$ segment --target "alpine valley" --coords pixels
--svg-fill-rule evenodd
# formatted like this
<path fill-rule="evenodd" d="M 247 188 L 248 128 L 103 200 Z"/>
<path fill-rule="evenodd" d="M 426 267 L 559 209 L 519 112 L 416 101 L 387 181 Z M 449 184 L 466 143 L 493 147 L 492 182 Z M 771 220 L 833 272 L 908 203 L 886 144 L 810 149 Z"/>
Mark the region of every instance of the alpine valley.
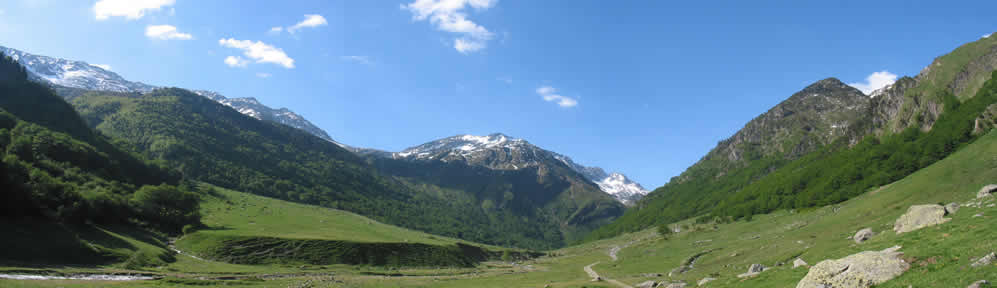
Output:
<path fill-rule="evenodd" d="M 997 181 L 997 39 L 987 34 L 934 59 L 916 75 L 893 78 L 874 89 L 826 76 L 782 92 L 782 101 L 757 115 L 679 174 L 651 191 L 620 172 L 580 164 L 570 157 L 508 134 L 454 135 L 393 152 L 343 143 L 289 108 L 274 109 L 251 97 L 230 98 L 209 90 L 175 88 L 130 81 L 106 67 L 0 47 L 0 230 L 0 287 L 670 287 L 988 287 L 997 277 Z M 513 45 L 536 34 L 495 33 L 470 20 L 495 5 L 494 1 L 419 1 L 393 12 L 414 14 L 411 23 L 428 22 L 444 32 L 461 34 L 454 41 L 455 57 L 486 56 L 499 45 Z M 218 44 L 245 52 L 224 60 L 231 68 L 277 64 L 291 70 L 296 63 L 281 50 L 263 42 L 222 38 Z M 562 112 L 578 112 L 580 96 L 544 85 L 529 96 Z M 268 36 L 298 42 L 308 30 L 332 24 L 319 14 L 306 14 L 303 23 L 269 28 Z M 156 9 L 114 10 L 96 18 L 120 17 L 133 21 L 152 13 L 174 16 L 169 4 L 122 1 L 117 5 L 154 5 Z M 147 26 L 146 36 L 160 40 L 195 40 L 193 35 L 163 26 Z M 378 70 L 386 66 L 365 56 L 342 56 L 340 60 Z M 606 36 L 593 32 L 584 36 L 604 41 Z M 496 86 L 515 82 L 501 76 Z"/>

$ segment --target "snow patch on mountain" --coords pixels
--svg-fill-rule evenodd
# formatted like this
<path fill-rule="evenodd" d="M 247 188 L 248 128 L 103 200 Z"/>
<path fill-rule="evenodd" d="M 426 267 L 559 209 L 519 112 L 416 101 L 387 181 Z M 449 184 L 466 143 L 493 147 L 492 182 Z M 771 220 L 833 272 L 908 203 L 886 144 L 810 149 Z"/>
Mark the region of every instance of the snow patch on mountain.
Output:
<path fill-rule="evenodd" d="M 556 159 L 598 186 L 602 190 L 624 204 L 631 205 L 649 192 L 639 184 L 618 173 L 608 174 L 600 167 L 589 167 L 575 163 L 569 157 L 537 147 L 524 140 L 497 133 L 485 136 L 467 135 L 459 135 L 441 139 L 406 149 L 400 152 L 386 154 L 395 159 L 420 160 L 459 161 L 478 164 L 493 169 L 516 170 L 533 166 L 538 164 L 545 159 Z M 367 151 L 355 148 L 350 151 L 372 154 L 380 152 L 375 150 Z"/>
<path fill-rule="evenodd" d="M 146 93 L 160 87 L 139 82 L 128 81 L 116 73 L 96 65 L 81 61 L 76 61 L 31 54 L 11 48 L 0 46 L 0 52 L 13 58 L 26 68 L 32 80 L 73 88 L 102 91 L 133 93 Z M 328 141 L 333 141 L 327 133 L 299 115 L 285 108 L 273 109 L 262 104 L 254 98 L 228 98 L 216 92 L 201 90 L 193 90 L 192 92 L 233 108 L 241 113 L 260 120 L 272 121 L 303 130 Z"/>

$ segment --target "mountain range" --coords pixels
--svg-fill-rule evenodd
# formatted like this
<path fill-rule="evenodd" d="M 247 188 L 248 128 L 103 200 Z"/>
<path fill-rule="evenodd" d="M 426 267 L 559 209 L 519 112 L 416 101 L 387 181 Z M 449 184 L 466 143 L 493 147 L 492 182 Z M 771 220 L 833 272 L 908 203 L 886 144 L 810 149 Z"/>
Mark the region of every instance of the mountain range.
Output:
<path fill-rule="evenodd" d="M 98 91 L 122 93 L 147 93 L 160 87 L 139 82 L 129 81 L 114 72 L 86 62 L 37 55 L 6 47 L 0 46 L 0 52 L 11 56 L 28 70 L 30 79 L 40 82 L 53 84 L 58 88 L 66 87 L 74 89 L 72 93 L 81 94 L 87 91 Z M 263 104 L 253 97 L 229 98 L 217 92 L 206 90 L 190 90 L 196 94 L 210 99 L 227 106 L 245 115 L 261 120 L 274 122 L 302 130 L 323 139 L 337 144 L 346 149 L 363 154 L 386 155 L 397 158 L 407 158 L 400 155 L 413 152 L 416 148 L 431 146 L 453 141 L 453 137 L 431 142 L 396 153 L 381 153 L 377 150 L 352 147 L 335 141 L 328 133 L 305 118 L 286 108 L 275 109 Z M 587 179 L 598 185 L 601 190 L 613 196 L 621 202 L 628 205 L 649 192 L 641 186 L 620 173 L 606 174 L 602 168 L 582 166 L 574 163 L 567 157 L 553 152 L 542 150 L 563 160 L 569 167 L 582 174 Z M 486 153 L 491 146 L 487 145 L 464 146 L 463 149 L 481 149 L 480 153 Z M 520 139 L 511 139 L 510 143 L 522 143 L 533 146 Z M 523 164 L 510 162 L 504 165 L 510 167 Z M 495 168 L 502 165 L 492 165 L 488 168 Z M 57 88 L 58 93 L 66 90 Z"/>
<path fill-rule="evenodd" d="M 96 91 L 127 93 L 147 93 L 160 87 L 139 82 L 128 81 L 116 73 L 96 65 L 81 61 L 77 61 L 32 54 L 8 47 L 0 46 L 0 52 L 13 58 L 26 68 L 29 73 L 29 79 L 64 87 Z M 328 134 L 301 116 L 286 108 L 274 109 L 264 105 L 253 98 L 228 98 L 216 92 L 195 89 L 196 93 L 231 107 L 242 113 L 261 120 L 272 121 L 303 130 L 328 141 L 332 141 Z"/>

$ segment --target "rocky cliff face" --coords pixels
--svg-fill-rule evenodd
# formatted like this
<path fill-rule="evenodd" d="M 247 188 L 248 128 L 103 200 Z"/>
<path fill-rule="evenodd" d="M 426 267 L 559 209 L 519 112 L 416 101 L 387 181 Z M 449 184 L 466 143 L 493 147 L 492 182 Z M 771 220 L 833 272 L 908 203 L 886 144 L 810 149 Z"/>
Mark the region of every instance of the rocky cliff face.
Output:
<path fill-rule="evenodd" d="M 872 116 L 878 134 L 897 133 L 909 127 L 918 127 L 925 131 L 930 130 L 938 116 L 944 111 L 943 98 L 946 94 L 950 94 L 963 101 L 973 96 L 991 76 L 991 71 L 997 69 L 997 37 L 988 37 L 961 46 L 949 53 L 936 59 L 916 76 L 902 78 L 895 83 L 872 94 L 873 102 Z"/>
<path fill-rule="evenodd" d="M 868 112 L 872 101 L 860 91 L 834 78 L 829 78 L 817 82 L 794 94 L 786 100 L 749 122 L 733 136 L 721 142 L 701 160 L 676 179 L 681 182 L 691 176 L 690 171 L 708 169 L 718 177 L 724 175 L 731 169 L 743 167 L 747 162 L 765 157 L 782 157 L 788 159 L 794 159 L 814 151 L 820 147 L 843 137 L 850 142 L 856 142 L 869 128 Z"/>

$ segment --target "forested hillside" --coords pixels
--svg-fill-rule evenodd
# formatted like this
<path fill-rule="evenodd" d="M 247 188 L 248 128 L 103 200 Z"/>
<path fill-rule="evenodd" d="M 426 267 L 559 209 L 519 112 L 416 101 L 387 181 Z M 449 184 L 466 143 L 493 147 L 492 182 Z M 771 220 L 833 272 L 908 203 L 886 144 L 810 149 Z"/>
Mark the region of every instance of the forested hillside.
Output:
<path fill-rule="evenodd" d="M 565 242 L 556 222 L 532 223 L 521 215 L 494 213 L 489 208 L 474 204 L 466 192 L 403 178 L 399 179 L 376 170 L 358 156 L 333 143 L 293 128 L 252 118 L 214 101 L 183 89 L 170 88 L 155 90 L 149 93 L 127 95 L 92 92 L 75 97 L 72 103 L 91 126 L 101 132 L 123 141 L 131 151 L 165 162 L 181 171 L 185 177 L 229 188 L 275 198 L 351 211 L 383 222 L 417 230 L 479 242 L 539 249 L 562 246 Z"/>
<path fill-rule="evenodd" d="M 942 158 L 974 139 L 975 135 L 988 120 L 976 118 L 993 109 L 992 86 L 984 85 L 997 65 L 997 39 L 984 38 L 965 45 L 937 59 L 914 78 L 904 77 L 892 85 L 866 96 L 861 94 L 844 98 L 839 97 L 847 88 L 814 90 L 827 80 L 823 80 L 805 89 L 749 123 L 730 139 L 723 141 L 701 160 L 665 185 L 655 190 L 613 224 L 602 227 L 587 238 L 597 239 L 702 215 L 701 221 L 727 221 L 784 208 L 808 207 L 841 202 L 878 185 L 882 185 L 903 177 Z M 830 105 L 807 105 L 821 98 Z"/>
<path fill-rule="evenodd" d="M 137 225 L 172 233 L 179 232 L 184 225 L 197 224 L 199 220 L 197 196 L 183 187 L 176 187 L 181 181 L 180 175 L 160 163 L 147 161 L 119 149 L 105 138 L 89 129 L 72 108 L 48 88 L 28 80 L 24 69 L 11 58 L 0 55 L 0 164 L 0 187 L 3 187 L 2 216 L 5 223 L 54 223 L 77 224 L 89 223 Z M 5 259 L 28 260 L 12 256 Z"/>

